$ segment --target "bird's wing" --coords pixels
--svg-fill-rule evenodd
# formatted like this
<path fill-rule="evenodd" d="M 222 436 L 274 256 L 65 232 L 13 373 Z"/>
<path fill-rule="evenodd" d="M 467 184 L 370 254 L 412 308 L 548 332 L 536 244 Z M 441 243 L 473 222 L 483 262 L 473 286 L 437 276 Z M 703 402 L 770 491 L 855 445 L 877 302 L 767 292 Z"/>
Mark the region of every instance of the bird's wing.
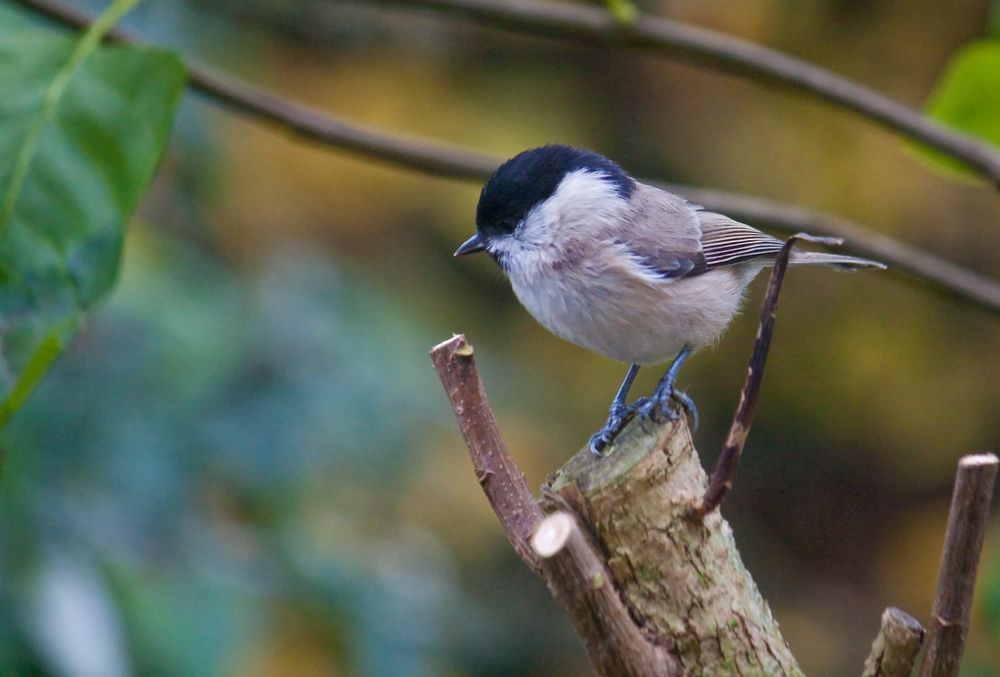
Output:
<path fill-rule="evenodd" d="M 717 268 L 734 265 L 755 259 L 776 256 L 783 245 L 781 241 L 748 225 L 733 220 L 723 215 L 705 210 L 681 197 L 640 183 L 633 201 L 636 207 L 629 224 L 627 236 L 616 240 L 616 244 L 623 245 L 632 259 L 657 278 L 669 280 L 698 275 Z"/>
<path fill-rule="evenodd" d="M 696 212 L 701 230 L 701 245 L 707 270 L 719 267 L 732 265 L 758 258 L 776 256 L 783 245 L 781 241 L 750 226 L 740 223 L 720 214 L 701 210 Z"/>
<path fill-rule="evenodd" d="M 702 235 L 697 208 L 683 198 L 644 184 L 638 184 L 636 195 L 632 198 L 635 209 L 628 222 L 627 232 L 616 234 L 615 243 L 623 246 L 632 260 L 643 267 L 653 276 L 661 279 L 670 280 L 701 273 L 707 270 L 701 242 Z"/>

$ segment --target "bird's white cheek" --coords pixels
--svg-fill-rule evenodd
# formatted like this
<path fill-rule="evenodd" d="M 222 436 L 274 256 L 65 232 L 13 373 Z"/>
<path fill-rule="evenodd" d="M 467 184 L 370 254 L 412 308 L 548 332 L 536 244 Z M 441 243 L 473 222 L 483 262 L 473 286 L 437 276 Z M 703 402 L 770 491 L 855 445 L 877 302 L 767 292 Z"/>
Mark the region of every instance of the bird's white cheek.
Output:
<path fill-rule="evenodd" d="M 567 246 L 575 240 L 598 237 L 610 229 L 614 229 L 630 208 L 629 202 L 619 195 L 615 186 L 597 174 L 582 170 L 566 175 L 552 195 L 529 212 L 517 233 L 518 237 L 525 245 L 541 249 Z"/>

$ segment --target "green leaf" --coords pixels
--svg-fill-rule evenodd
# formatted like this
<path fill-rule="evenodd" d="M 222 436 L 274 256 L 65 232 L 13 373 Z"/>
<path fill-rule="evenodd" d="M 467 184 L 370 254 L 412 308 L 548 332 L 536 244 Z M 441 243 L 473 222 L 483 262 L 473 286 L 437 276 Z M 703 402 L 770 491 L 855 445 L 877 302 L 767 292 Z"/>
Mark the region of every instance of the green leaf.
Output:
<path fill-rule="evenodd" d="M 929 101 L 925 110 L 929 116 L 943 123 L 1000 147 L 1000 40 L 979 40 L 966 45 L 951 60 Z M 967 175 L 972 175 L 961 163 L 921 147 L 919 153 L 937 165 Z"/>
<path fill-rule="evenodd" d="M 619 25 L 626 27 L 631 27 L 635 25 L 639 17 L 639 9 L 633 4 L 632 0 L 605 0 L 606 6 L 609 12 Z"/>
<path fill-rule="evenodd" d="M 80 325 L 84 313 L 112 287 L 117 275 L 126 221 L 150 182 L 164 148 L 186 76 L 183 64 L 169 52 L 148 48 L 99 46 L 101 35 L 135 0 L 118 0 L 79 41 L 55 34 L 0 5 L 0 170 L 0 426 L 17 410 Z"/>

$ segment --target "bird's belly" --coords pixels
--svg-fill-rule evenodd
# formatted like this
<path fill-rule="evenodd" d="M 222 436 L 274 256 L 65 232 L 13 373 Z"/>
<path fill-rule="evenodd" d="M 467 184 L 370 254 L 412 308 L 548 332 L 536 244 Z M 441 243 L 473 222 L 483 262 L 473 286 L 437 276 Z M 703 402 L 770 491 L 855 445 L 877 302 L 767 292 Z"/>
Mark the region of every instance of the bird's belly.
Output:
<path fill-rule="evenodd" d="M 567 340 L 617 360 L 644 365 L 661 363 L 673 357 L 686 345 L 698 348 L 716 341 L 739 308 L 743 287 L 734 275 L 721 271 L 713 271 L 700 276 L 667 282 L 658 285 L 624 284 L 619 280 L 603 280 L 599 283 L 575 284 L 562 276 L 537 276 L 530 280 L 511 279 L 515 294 L 532 316 L 551 332 Z"/>

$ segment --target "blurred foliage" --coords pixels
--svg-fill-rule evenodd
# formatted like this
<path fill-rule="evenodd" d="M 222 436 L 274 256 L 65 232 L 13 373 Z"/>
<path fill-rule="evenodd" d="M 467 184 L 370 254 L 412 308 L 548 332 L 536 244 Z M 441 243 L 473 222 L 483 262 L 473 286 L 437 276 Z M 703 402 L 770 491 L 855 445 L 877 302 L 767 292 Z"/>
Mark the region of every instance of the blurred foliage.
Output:
<path fill-rule="evenodd" d="M 489 647 L 476 647 L 475 626 L 487 627 L 487 608 L 465 592 L 442 541 L 413 519 L 399 499 L 428 445 L 427 425 L 448 423 L 433 398 L 413 396 L 438 388 L 423 359 L 435 335 L 385 291 L 306 252 L 277 254 L 252 275 L 236 277 L 176 243 L 132 235 L 125 277 L 112 302 L 76 341 L 67 359 L 3 435 L 3 447 L 17 450 L 7 460 L 3 502 L 3 579 L 22 581 L 4 625 L 25 627 L 24 655 L 8 636 L 5 654 L 61 674 L 195 674 L 250 671 L 259 659 L 240 652 L 279 650 L 285 622 L 308 634 L 319 649 L 284 666 L 288 674 L 310 669 L 343 661 L 364 674 L 434 675 L 463 653 L 488 665 L 511 641 L 498 632 Z M 82 670 L 89 647 L 108 647 L 99 670 Z M 82 646 L 66 647 L 62 638 L 78 636 Z M 499 675 L 515 668 L 500 659 Z"/>
<path fill-rule="evenodd" d="M 120 287 L 87 322 L 45 381 L 0 436 L 6 454 L 0 498 L 0 673 L 72 675 L 584 675 L 583 654 L 555 603 L 512 554 L 483 499 L 427 356 L 429 346 L 459 330 L 471 337 L 507 442 L 534 487 L 574 452 L 601 421 L 625 368 L 554 339 L 527 317 L 490 261 L 455 261 L 450 254 L 472 227 L 477 189 L 367 163 L 300 142 L 188 97 L 162 167 L 127 239 Z M 639 175 L 756 193 L 849 216 L 991 276 L 1000 270 L 999 196 L 993 191 L 931 175 L 890 134 L 791 95 L 693 68 L 625 53 L 503 34 L 437 16 L 317 0 L 146 0 L 128 19 L 129 28 L 290 96 L 373 125 L 443 138 L 504 155 L 551 140 L 601 149 Z M 795 271 L 786 282 L 759 412 L 726 512 L 749 566 L 808 675 L 858 674 L 885 605 L 896 604 L 924 620 L 929 613 L 955 462 L 962 453 L 995 448 L 1000 436 L 1000 327 L 995 319 L 890 276 Z M 793 52 L 919 105 L 955 53 L 987 31 L 992 1 L 948 5 L 925 0 L 713 3 L 679 0 L 656 10 Z M 754 335 L 760 283 L 749 294 L 748 308 L 716 349 L 694 356 L 679 379 L 703 413 L 697 441 L 708 465 L 725 435 Z M 989 676 L 1000 671 L 1000 563 L 994 530 L 987 542 L 964 674 Z M 636 392 L 650 388 L 658 373 L 642 371 Z M 80 0 L 92 12 L 105 3 Z"/>
<path fill-rule="evenodd" d="M 608 10 L 619 24 L 627 27 L 635 24 L 639 16 L 639 9 L 629 0 L 605 0 L 605 4 Z"/>
<path fill-rule="evenodd" d="M 950 62 L 940 82 L 926 107 L 927 113 L 932 117 L 951 126 L 971 134 L 1000 147 L 1000 38 L 975 41 L 963 47 Z M 939 162 L 952 169 L 961 169 L 961 164 L 927 151 Z"/>
<path fill-rule="evenodd" d="M 3 317 L 2 368 L 0 376 L 0 425 L 17 409 L 75 332 L 84 312 L 111 288 L 116 276 L 126 219 L 136 207 L 163 152 L 186 73 L 178 59 L 166 51 L 125 47 L 100 49 L 97 29 L 78 41 L 35 27 L 20 15 L 0 5 L 0 79 L 5 97 L 0 112 L 0 313 Z"/>

